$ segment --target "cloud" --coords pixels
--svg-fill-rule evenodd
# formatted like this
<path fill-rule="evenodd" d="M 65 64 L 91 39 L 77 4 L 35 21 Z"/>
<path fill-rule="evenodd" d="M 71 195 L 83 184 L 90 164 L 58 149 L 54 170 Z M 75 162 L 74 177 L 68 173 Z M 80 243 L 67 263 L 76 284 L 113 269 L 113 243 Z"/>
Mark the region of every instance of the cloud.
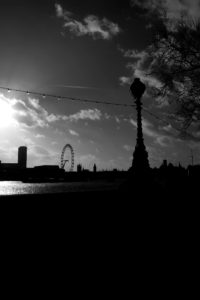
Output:
<path fill-rule="evenodd" d="M 132 151 L 133 151 L 133 146 L 128 145 L 124 145 L 123 148 L 124 149 L 129 152 Z"/>
<path fill-rule="evenodd" d="M 61 153 L 59 153 L 41 145 L 38 145 L 34 144 L 28 148 L 28 155 L 29 161 L 31 166 L 43 165 L 46 164 L 50 165 L 54 164 L 55 165 L 59 164 L 60 154 Z"/>
<path fill-rule="evenodd" d="M 172 19 L 177 19 L 184 15 L 187 17 L 198 18 L 200 17 L 200 0 L 142 0 L 144 1 L 136 0 L 131 0 L 132 7 L 133 6 L 137 6 L 145 10 L 149 13 L 156 13 L 159 17 L 164 19 L 166 13 L 167 18 Z"/>
<path fill-rule="evenodd" d="M 9 145 L 9 147 L 5 144 L 3 145 L 1 141 L 0 151 L 1 159 L 2 162 L 6 162 L 8 163 L 12 162 L 16 162 L 17 158 L 18 147 Z"/>
<path fill-rule="evenodd" d="M 84 120 L 97 121 L 101 120 L 102 114 L 99 109 L 93 109 L 81 110 L 74 114 L 68 115 L 57 114 L 49 113 L 40 103 L 38 99 L 28 98 L 26 102 L 20 99 L 12 98 L 8 98 L 3 95 L 0 95 L 0 98 L 7 102 L 12 108 L 14 112 L 13 116 L 16 121 L 18 125 L 20 125 L 25 128 L 34 128 L 38 127 L 43 128 L 48 127 L 54 123 L 57 122 L 67 121 L 72 122 L 76 122 L 80 120 Z"/>
<path fill-rule="evenodd" d="M 150 87 L 157 87 L 157 88 L 161 87 L 161 82 L 154 77 L 155 76 L 149 75 L 152 62 L 152 57 L 149 55 L 148 50 L 144 50 L 140 51 L 133 49 L 125 50 L 120 48 L 119 50 L 120 50 L 124 57 L 130 59 L 129 63 L 127 63 L 126 67 L 131 73 L 129 77 L 127 76 L 123 76 L 119 78 L 120 84 L 123 85 L 129 84 L 129 85 L 133 82 L 134 78 L 139 78 Z"/>
<path fill-rule="evenodd" d="M 105 40 L 109 40 L 120 33 L 121 30 L 118 24 L 112 22 L 106 18 L 100 19 L 96 16 L 94 15 L 90 15 L 86 16 L 83 20 L 79 20 L 73 17 L 73 13 L 72 13 L 68 11 L 64 10 L 60 4 L 55 4 L 56 14 L 57 17 L 63 19 L 63 28 L 68 30 L 72 33 L 77 36 L 83 36 L 88 35 L 92 37 L 94 39 L 100 38 Z"/>
<path fill-rule="evenodd" d="M 60 119 L 60 116 L 52 114 L 49 114 L 47 110 L 41 106 L 41 105 L 38 99 L 30 98 L 30 97 L 25 101 L 20 99 L 12 98 L 8 98 L 3 95 L 0 95 L 0 98 L 7 102 L 11 107 L 13 111 L 13 116 L 17 123 L 17 124 L 22 126 L 26 128 L 34 128 L 39 127 L 43 128 L 45 127 L 49 127 L 49 123 L 54 122 Z"/>
<path fill-rule="evenodd" d="M 45 148 L 39 145 L 34 145 L 34 146 L 30 148 L 30 152 L 35 154 L 36 155 L 41 157 L 42 156 L 50 157 L 51 155 L 51 153 Z"/>
<path fill-rule="evenodd" d="M 29 101 L 30 106 L 39 111 L 41 110 L 41 105 L 39 104 L 39 100 L 37 99 L 32 98 L 28 98 L 28 103 Z"/>
<path fill-rule="evenodd" d="M 163 160 L 163 157 L 165 157 L 165 155 L 162 150 L 157 147 L 148 146 L 147 149 L 150 162 L 151 166 L 153 165 L 159 167 L 161 164 Z"/>
<path fill-rule="evenodd" d="M 153 124 L 148 121 L 147 119 L 143 119 L 142 123 L 143 129 L 143 134 L 153 139 L 155 144 L 156 143 L 162 147 L 166 147 L 171 146 L 173 139 L 173 137 L 169 136 L 168 136 L 165 134 L 157 132 L 154 128 Z M 128 121 L 136 128 L 137 128 L 137 122 L 133 119 L 132 118 Z"/>
<path fill-rule="evenodd" d="M 50 123 L 52 123 L 60 120 L 61 118 L 62 120 L 62 116 L 60 115 L 51 114 L 47 116 L 46 115 L 46 120 Z"/>
<path fill-rule="evenodd" d="M 159 134 L 151 128 L 153 128 L 153 126 L 148 120 L 144 119 L 143 119 L 142 123 L 143 129 L 143 133 L 149 137 L 156 138 L 160 135 Z M 137 128 L 137 122 L 133 119 L 131 117 L 130 122 L 133 126 Z"/>
<path fill-rule="evenodd" d="M 59 19 L 60 18 L 64 17 L 64 12 L 62 6 L 60 4 L 56 3 L 55 6 L 56 11 L 56 15 Z"/>
<path fill-rule="evenodd" d="M 172 145 L 172 138 L 171 138 L 168 136 L 160 135 L 160 136 L 158 135 L 156 139 L 155 143 L 161 146 L 162 147 L 168 147 Z"/>
<path fill-rule="evenodd" d="M 22 137 L 24 145 L 28 146 L 26 147 L 31 147 L 35 145 L 35 142 L 29 137 L 23 135 Z"/>
<path fill-rule="evenodd" d="M 76 131 L 69 129 L 69 133 L 74 136 L 79 136 L 79 135 Z"/>
<path fill-rule="evenodd" d="M 89 120 L 93 121 L 97 120 L 101 120 L 102 114 L 100 110 L 98 109 L 90 109 L 86 110 L 82 110 L 79 112 L 75 114 L 65 117 L 63 118 L 66 120 L 74 121 L 83 120 Z"/>
<path fill-rule="evenodd" d="M 13 115 L 18 124 L 19 124 L 25 127 L 33 127 L 31 128 L 38 127 L 48 127 L 47 116 L 48 118 L 48 112 L 39 104 L 39 100 L 30 98 L 26 102 L 20 99 L 11 98 L 13 99 L 11 99 L 7 98 L 7 100 L 11 106 L 14 112 Z"/>
<path fill-rule="evenodd" d="M 171 132 L 173 129 L 171 125 L 171 124 L 165 126 L 164 127 L 163 125 L 162 130 L 169 132 Z"/>
<path fill-rule="evenodd" d="M 39 144 L 39 143 L 38 139 L 35 143 L 35 135 L 30 132 L 29 134 L 24 134 L 18 135 L 15 133 L 19 133 L 19 131 L 14 131 L 13 134 L 15 135 L 14 138 L 10 138 L 10 139 L 7 144 L 5 139 L 1 141 L 0 149 L 1 161 L 4 162 L 13 163 L 17 162 L 17 158 L 18 148 L 20 145 L 24 145 L 28 147 L 28 165 L 29 167 L 41 164 L 55 164 L 59 161 L 60 157 L 60 153 L 57 152 L 51 149 L 51 147 Z"/>
<path fill-rule="evenodd" d="M 105 113 L 104 116 L 106 120 L 108 120 L 112 117 L 107 113 Z"/>
<path fill-rule="evenodd" d="M 63 8 L 60 4 L 56 3 L 55 5 L 56 15 L 58 18 L 62 18 L 67 21 L 68 20 L 69 20 L 72 15 L 72 13 L 68 11 L 63 9 Z"/>
<path fill-rule="evenodd" d="M 116 123 L 120 124 L 121 122 L 119 118 L 120 117 L 115 116 L 115 119 Z"/>
<path fill-rule="evenodd" d="M 124 76 L 122 76 L 119 78 L 120 84 L 121 85 L 123 86 L 128 84 L 129 86 L 132 82 L 132 75 L 131 77 Z"/>
<path fill-rule="evenodd" d="M 45 135 L 40 134 L 36 134 L 35 137 L 39 139 L 45 138 Z"/>

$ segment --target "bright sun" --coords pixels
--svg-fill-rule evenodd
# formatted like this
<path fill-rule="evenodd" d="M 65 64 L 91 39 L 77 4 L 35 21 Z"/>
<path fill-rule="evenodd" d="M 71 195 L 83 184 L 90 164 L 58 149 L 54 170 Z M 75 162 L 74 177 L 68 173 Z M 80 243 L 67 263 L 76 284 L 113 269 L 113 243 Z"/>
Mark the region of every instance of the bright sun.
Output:
<path fill-rule="evenodd" d="M 0 128 L 9 126 L 10 124 L 11 126 L 13 122 L 14 124 L 14 119 L 13 117 L 14 111 L 11 106 L 12 105 L 10 105 L 4 101 L 0 100 Z"/>

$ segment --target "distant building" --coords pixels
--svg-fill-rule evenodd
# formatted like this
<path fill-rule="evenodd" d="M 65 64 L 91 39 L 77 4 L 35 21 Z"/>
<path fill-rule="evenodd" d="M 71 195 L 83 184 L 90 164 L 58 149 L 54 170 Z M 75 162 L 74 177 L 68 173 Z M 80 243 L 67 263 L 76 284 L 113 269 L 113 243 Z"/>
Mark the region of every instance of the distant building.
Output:
<path fill-rule="evenodd" d="M 83 169 L 81 164 L 78 164 L 77 167 L 77 172 L 82 172 Z"/>
<path fill-rule="evenodd" d="M 18 163 L 19 167 L 25 169 L 27 166 L 27 147 L 23 146 L 22 146 L 18 148 Z"/>
<path fill-rule="evenodd" d="M 189 165 L 187 169 L 189 177 L 190 176 L 199 178 L 200 174 L 200 165 Z"/>
<path fill-rule="evenodd" d="M 166 168 L 168 167 L 168 163 L 167 160 L 163 160 L 163 162 L 161 166 L 161 167 Z"/>
<path fill-rule="evenodd" d="M 39 166 L 35 166 L 34 168 L 35 170 L 44 171 L 59 171 L 60 169 L 58 165 L 41 165 Z"/>
<path fill-rule="evenodd" d="M 97 171 L 97 167 L 95 163 L 93 167 L 93 172 L 96 173 Z"/>
<path fill-rule="evenodd" d="M 50 178 L 55 179 L 63 176 L 65 172 L 65 170 L 64 169 L 60 169 L 58 165 L 39 165 L 41 166 L 36 166 L 33 168 L 32 175 L 33 173 L 35 177 L 40 178 Z"/>
<path fill-rule="evenodd" d="M 1 163 L 0 166 L 2 170 L 18 170 L 19 169 L 19 165 L 16 163 Z"/>

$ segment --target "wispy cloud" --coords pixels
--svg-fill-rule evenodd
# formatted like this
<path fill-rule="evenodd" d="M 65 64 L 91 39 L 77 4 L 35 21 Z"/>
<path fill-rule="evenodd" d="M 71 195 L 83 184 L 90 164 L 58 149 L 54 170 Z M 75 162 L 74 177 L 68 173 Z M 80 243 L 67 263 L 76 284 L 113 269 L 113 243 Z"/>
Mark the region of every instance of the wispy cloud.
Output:
<path fill-rule="evenodd" d="M 121 122 L 121 121 L 118 116 L 115 116 L 115 119 L 116 123 L 120 124 Z"/>
<path fill-rule="evenodd" d="M 128 152 L 133 151 L 134 150 L 133 146 L 128 145 L 124 145 L 123 148 L 124 149 Z"/>
<path fill-rule="evenodd" d="M 101 120 L 102 114 L 100 110 L 98 109 L 89 109 L 87 110 L 82 110 L 78 112 L 75 114 L 64 117 L 62 117 L 66 120 L 74 121 L 83 120 L 90 120 L 92 121 Z"/>
<path fill-rule="evenodd" d="M 132 76 L 128 77 L 129 76 L 122 76 L 119 78 L 120 84 L 121 85 L 123 86 L 128 84 L 129 86 L 132 82 Z"/>
<path fill-rule="evenodd" d="M 69 129 L 69 133 L 73 136 L 77 136 L 78 138 L 79 135 L 76 131 Z"/>
<path fill-rule="evenodd" d="M 55 85 L 55 87 L 58 87 L 70 89 L 78 89 L 93 90 L 99 90 L 99 88 L 87 86 L 72 85 Z"/>
<path fill-rule="evenodd" d="M 55 6 L 56 12 L 56 16 L 59 17 L 63 17 L 63 12 L 64 14 L 62 6 L 60 4 L 56 3 Z"/>
<path fill-rule="evenodd" d="M 46 136 L 41 134 L 37 134 L 34 136 L 38 139 L 44 139 L 45 137 Z"/>
<path fill-rule="evenodd" d="M 173 137 L 171 136 L 169 136 L 161 132 L 161 133 L 159 132 L 155 129 L 153 124 L 146 119 L 143 119 L 142 123 L 143 127 L 143 133 L 148 137 L 153 139 L 155 143 L 161 146 L 162 147 L 168 147 L 172 145 Z M 137 128 L 137 122 L 133 119 L 132 118 L 128 121 L 136 128 Z"/>
<path fill-rule="evenodd" d="M 75 18 L 73 13 L 68 11 L 64 9 L 63 8 L 60 4 L 56 3 L 55 6 L 56 11 L 56 15 L 57 17 L 62 19 L 63 21 L 63 28 L 70 31 L 72 33 L 77 36 L 81 36 L 88 35 L 92 37 L 94 39 L 100 38 L 105 40 L 109 40 L 120 33 L 120 29 L 119 25 L 107 19 L 108 18 L 99 19 L 98 16 L 93 15 L 89 15 L 87 16 L 82 20 Z"/>

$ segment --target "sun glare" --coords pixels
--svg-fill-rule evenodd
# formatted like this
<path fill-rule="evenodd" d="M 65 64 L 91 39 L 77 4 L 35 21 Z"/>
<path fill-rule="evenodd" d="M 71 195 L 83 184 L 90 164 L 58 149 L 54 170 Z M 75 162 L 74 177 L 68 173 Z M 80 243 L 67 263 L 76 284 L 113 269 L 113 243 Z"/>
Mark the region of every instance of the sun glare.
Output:
<path fill-rule="evenodd" d="M 8 126 L 12 125 L 13 122 L 14 124 L 14 120 L 13 116 L 14 112 L 11 106 L 12 105 L 10 105 L 4 101 L 0 99 L 0 128 L 4 127 L 8 127 Z"/>

